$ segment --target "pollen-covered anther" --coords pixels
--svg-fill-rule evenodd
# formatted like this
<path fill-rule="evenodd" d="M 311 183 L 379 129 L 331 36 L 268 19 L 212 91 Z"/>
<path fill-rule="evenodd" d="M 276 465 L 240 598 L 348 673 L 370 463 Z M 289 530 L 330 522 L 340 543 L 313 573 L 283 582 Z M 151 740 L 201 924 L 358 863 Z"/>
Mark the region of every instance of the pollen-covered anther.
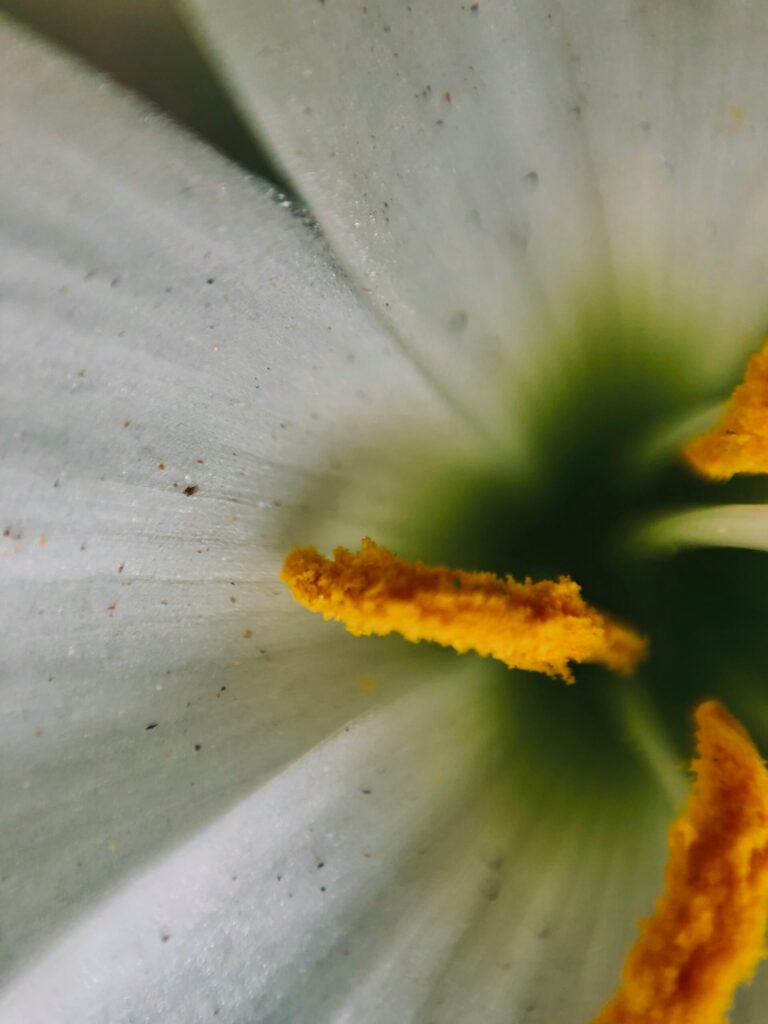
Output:
<path fill-rule="evenodd" d="M 411 642 L 432 641 L 463 653 L 469 651 L 498 659 L 509 667 L 535 671 L 573 681 L 569 662 L 597 662 L 617 671 L 631 672 L 646 652 L 646 640 L 589 606 L 581 596 L 579 586 L 565 576 L 556 582 L 517 582 L 511 577 L 502 579 L 489 572 L 469 572 L 406 561 L 366 538 L 358 554 L 338 547 L 329 561 L 311 547 L 294 549 L 285 560 L 281 577 L 302 606 L 342 622 L 352 635 L 385 635 L 396 631 Z"/>
<path fill-rule="evenodd" d="M 743 383 L 736 388 L 718 424 L 711 430 L 688 443 L 683 450 L 684 459 L 700 474 L 714 480 L 728 480 L 736 473 L 759 474 L 768 473 L 768 339 L 762 350 L 749 360 Z"/>
<path fill-rule="evenodd" d="M 749 980 L 764 951 L 763 942 L 768 914 L 768 770 L 743 727 L 716 701 L 703 703 L 696 711 L 699 756 L 693 765 L 697 777 L 684 814 L 671 826 L 664 892 L 653 916 L 641 926 L 641 935 L 626 961 L 619 991 L 594 1020 L 592 1024 L 724 1024 L 737 985 Z"/>

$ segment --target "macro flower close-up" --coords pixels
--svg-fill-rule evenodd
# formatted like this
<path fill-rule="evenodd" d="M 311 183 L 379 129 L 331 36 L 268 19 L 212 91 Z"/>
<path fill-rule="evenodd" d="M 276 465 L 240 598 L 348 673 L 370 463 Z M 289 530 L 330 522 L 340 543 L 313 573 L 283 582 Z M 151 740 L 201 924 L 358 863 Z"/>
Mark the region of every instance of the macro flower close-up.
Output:
<path fill-rule="evenodd" d="M 192 1024 L 212 1020 L 237 1024 L 762 1024 L 768 1012 L 768 969 L 761 965 L 768 899 L 768 411 L 768 7 L 756 0 L 440 0 L 178 0 L 177 16 L 264 160 L 256 173 L 40 32 L 4 14 L 0 20 L 0 236 L 2 275 L 0 354 L 0 1024 Z"/>

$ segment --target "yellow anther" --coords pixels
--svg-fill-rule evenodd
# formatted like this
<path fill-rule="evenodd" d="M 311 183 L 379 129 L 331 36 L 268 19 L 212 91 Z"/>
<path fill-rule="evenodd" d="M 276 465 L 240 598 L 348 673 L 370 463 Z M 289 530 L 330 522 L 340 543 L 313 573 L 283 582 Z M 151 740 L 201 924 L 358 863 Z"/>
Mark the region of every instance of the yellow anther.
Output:
<path fill-rule="evenodd" d="M 281 576 L 297 601 L 312 611 L 321 612 L 326 619 L 340 620 L 353 635 L 385 635 L 395 631 L 412 642 L 432 641 L 462 652 L 471 651 L 503 661 L 509 667 L 541 672 L 573 682 L 569 662 L 597 662 L 617 671 L 630 672 L 647 650 L 645 641 L 631 630 L 616 623 L 587 604 L 581 596 L 579 586 L 564 576 L 557 582 L 516 582 L 510 577 L 502 579 L 488 572 L 476 573 L 406 561 L 366 538 L 358 554 L 337 547 L 333 560 L 326 559 L 313 548 L 296 548 L 287 556 Z"/>
<path fill-rule="evenodd" d="M 750 979 L 764 953 L 763 940 L 768 914 L 768 770 L 745 730 L 715 701 L 703 703 L 696 711 L 699 758 L 692 764 L 697 776 L 685 813 L 671 826 L 665 889 L 653 916 L 641 926 L 641 935 L 627 958 L 619 991 L 594 1020 L 592 1024 L 724 1024 L 737 985 Z"/>
<path fill-rule="evenodd" d="M 737 473 L 760 474 L 768 472 L 768 341 L 761 351 L 749 360 L 743 383 L 736 388 L 719 422 L 712 430 L 688 443 L 682 452 L 691 466 L 700 474 L 713 480 L 727 480 Z"/>

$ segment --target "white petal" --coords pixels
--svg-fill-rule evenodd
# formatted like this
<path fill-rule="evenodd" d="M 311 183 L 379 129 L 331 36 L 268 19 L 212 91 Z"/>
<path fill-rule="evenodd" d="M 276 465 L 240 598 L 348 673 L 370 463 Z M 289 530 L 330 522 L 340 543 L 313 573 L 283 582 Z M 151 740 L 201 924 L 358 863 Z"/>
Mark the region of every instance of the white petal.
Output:
<path fill-rule="evenodd" d="M 443 673 L 387 709 L 364 717 L 315 750 L 161 863 L 131 881 L 11 987 L 0 1007 L 2 1019 L 34 1024 L 77 1020 L 198 1023 L 214 1016 L 223 1022 L 404 1024 L 429 1021 L 502 1023 L 527 1010 L 533 1020 L 585 1019 L 614 984 L 636 913 L 647 911 L 657 885 L 664 819 L 645 819 L 638 805 L 632 828 L 622 833 L 587 820 L 576 833 L 559 833 L 546 808 L 527 805 L 523 791 L 510 801 L 511 779 L 500 773 L 500 736 L 483 700 L 494 684 L 469 661 L 451 676 Z"/>
<path fill-rule="evenodd" d="M 387 645 L 359 643 L 297 608 L 276 577 L 290 544 L 315 541 L 323 530 L 341 542 L 359 539 L 382 502 L 380 490 L 346 498 L 343 483 L 362 457 L 385 492 L 402 453 L 387 450 L 384 424 L 412 424 L 409 460 L 441 423 L 451 423 L 451 443 L 461 445 L 460 429 L 406 358 L 354 297 L 319 242 L 264 189 L 103 81 L 32 43 L 7 26 L 0 28 L 3 321 L 0 355 L 0 550 L 2 573 L 0 804 L 2 808 L 1 969 L 157 849 L 218 814 L 270 773 L 362 709 L 411 685 L 389 661 Z M 379 688 L 359 682 L 375 663 Z"/>
<path fill-rule="evenodd" d="M 189 6 L 252 122 L 263 129 L 343 258 L 395 326 L 403 343 L 474 417 L 492 424 L 510 400 L 498 380 L 526 344 L 550 327 L 551 301 L 561 305 L 575 267 L 603 268 L 607 253 L 598 196 L 581 125 L 572 108 L 580 101 L 569 63 L 568 41 L 539 3 L 469 4 L 307 4 L 300 0 L 268 5 L 241 0 L 190 0 Z"/>
<path fill-rule="evenodd" d="M 406 4 L 391 0 L 354 5 L 293 0 L 273 5 L 243 0 L 185 0 L 248 117 L 266 136 L 349 266 L 385 308 L 403 341 L 464 405 L 470 395 L 477 416 L 493 416 L 498 376 L 524 342 L 545 338 L 579 319 L 572 289 L 607 302 L 617 287 L 632 317 L 641 309 L 654 325 L 696 336 L 697 360 L 720 371 L 724 360 L 736 364 L 764 324 L 768 193 L 765 177 L 768 137 L 763 128 L 768 102 L 768 9 L 758 0 L 707 5 L 629 2 L 543 5 L 533 0 Z"/>
<path fill-rule="evenodd" d="M 768 221 L 768 181 L 765 174 L 768 140 L 764 127 L 768 108 L 768 66 L 764 60 L 768 36 L 768 8 L 758 0 L 708 4 L 706 10 L 694 4 L 671 4 L 658 0 L 638 5 L 627 0 L 607 5 L 589 1 L 563 5 L 563 15 L 573 50 L 576 76 L 584 96 L 583 114 L 616 267 L 637 274 L 636 286 L 647 300 L 657 303 L 660 318 L 679 315 L 697 330 L 697 362 L 708 362 L 708 341 L 713 341 L 712 364 L 738 372 L 745 353 L 758 346 L 768 310 L 764 286 L 768 265 L 768 251 L 764 243 Z"/>

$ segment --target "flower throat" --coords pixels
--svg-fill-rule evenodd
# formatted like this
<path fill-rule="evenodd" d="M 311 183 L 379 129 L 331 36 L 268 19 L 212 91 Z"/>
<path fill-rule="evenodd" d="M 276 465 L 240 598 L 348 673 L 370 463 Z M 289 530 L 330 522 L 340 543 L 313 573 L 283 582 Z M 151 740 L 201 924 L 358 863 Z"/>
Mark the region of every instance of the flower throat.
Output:
<path fill-rule="evenodd" d="M 534 805 L 543 794 L 555 794 L 570 814 L 630 801 L 644 773 L 629 726 L 632 706 L 650 709 L 647 724 L 671 756 L 685 756 L 691 709 L 698 703 L 698 781 L 684 814 L 671 829 L 666 891 L 627 960 L 620 990 L 594 1020 L 599 1024 L 694 1024 L 722 1024 L 736 986 L 750 977 L 761 954 L 768 901 L 768 774 L 757 750 L 766 746 L 762 672 L 768 663 L 768 636 L 764 628 L 768 559 L 763 552 L 710 548 L 656 553 L 638 541 L 645 526 L 684 507 L 766 502 L 766 478 L 736 475 L 768 471 L 768 349 L 751 361 L 745 379 L 714 429 L 684 445 L 650 446 L 655 434 L 703 400 L 677 346 L 651 347 L 642 336 L 580 347 L 527 417 L 530 461 L 523 467 L 454 472 L 431 494 L 417 496 L 423 534 L 413 533 L 411 544 L 423 560 L 412 564 L 366 540 L 359 555 L 338 548 L 332 563 L 311 548 L 295 549 L 286 560 L 282 577 L 301 604 L 341 621 L 356 635 L 397 631 L 411 641 L 429 640 L 498 659 L 509 668 L 529 669 L 573 681 L 570 661 L 580 662 L 576 687 L 507 678 L 498 686 L 498 720 L 507 722 L 510 745 L 529 748 L 528 762 L 537 769 L 525 795 Z M 722 697 L 753 733 L 757 748 L 735 720 L 711 697 Z M 691 913 L 707 904 L 701 926 L 691 931 Z M 584 602 L 572 576 L 606 615 Z M 746 874 L 739 869 L 746 849 L 754 850 Z M 609 672 L 619 669 L 632 677 L 618 682 Z M 643 633 L 651 639 L 647 660 Z"/>

